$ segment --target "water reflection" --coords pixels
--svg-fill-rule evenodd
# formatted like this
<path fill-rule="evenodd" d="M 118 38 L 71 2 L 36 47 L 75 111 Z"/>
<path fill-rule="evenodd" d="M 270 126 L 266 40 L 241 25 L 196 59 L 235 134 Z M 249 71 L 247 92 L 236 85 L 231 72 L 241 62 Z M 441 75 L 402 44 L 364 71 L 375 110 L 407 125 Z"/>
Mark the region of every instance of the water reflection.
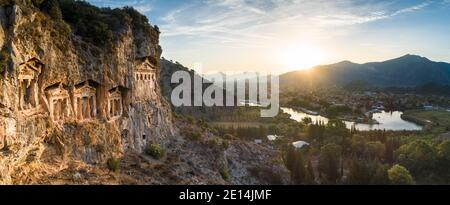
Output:
<path fill-rule="evenodd" d="M 394 131 L 409 130 L 411 131 L 416 130 L 422 130 L 422 127 L 414 123 L 403 120 L 400 116 L 404 113 L 398 111 L 394 112 L 386 112 L 382 112 L 373 114 L 373 118 L 380 123 L 378 124 L 360 124 L 352 122 L 344 121 L 346 125 L 349 129 L 354 125 L 356 129 L 364 131 L 373 130 L 390 130 Z M 311 115 L 298 111 L 296 111 L 290 108 L 281 108 L 284 113 L 290 114 L 292 119 L 296 121 L 300 121 L 307 117 L 311 118 L 313 122 L 321 121 L 326 124 L 329 120 L 328 118 L 318 115 Z"/>

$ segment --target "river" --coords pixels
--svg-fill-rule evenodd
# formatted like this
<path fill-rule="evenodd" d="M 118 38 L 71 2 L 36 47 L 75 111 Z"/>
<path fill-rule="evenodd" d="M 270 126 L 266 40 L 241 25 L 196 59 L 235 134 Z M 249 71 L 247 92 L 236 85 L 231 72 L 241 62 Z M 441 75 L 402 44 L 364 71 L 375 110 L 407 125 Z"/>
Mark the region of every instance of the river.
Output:
<path fill-rule="evenodd" d="M 374 130 L 382 130 L 401 131 L 406 130 L 411 131 L 415 131 L 422 130 L 422 127 L 416 124 L 402 119 L 401 116 L 404 113 L 399 111 L 391 112 L 387 112 L 383 111 L 383 112 L 373 114 L 373 118 L 380 123 L 378 124 L 364 124 L 345 121 L 346 127 L 350 129 L 354 125 L 357 130 L 365 131 Z M 320 121 L 324 122 L 325 124 L 328 123 L 329 119 L 325 117 L 318 115 L 310 115 L 303 112 L 294 110 L 290 108 L 281 108 L 283 112 L 291 115 L 291 119 L 299 122 L 303 119 L 307 117 L 311 118 L 313 122 Z"/>

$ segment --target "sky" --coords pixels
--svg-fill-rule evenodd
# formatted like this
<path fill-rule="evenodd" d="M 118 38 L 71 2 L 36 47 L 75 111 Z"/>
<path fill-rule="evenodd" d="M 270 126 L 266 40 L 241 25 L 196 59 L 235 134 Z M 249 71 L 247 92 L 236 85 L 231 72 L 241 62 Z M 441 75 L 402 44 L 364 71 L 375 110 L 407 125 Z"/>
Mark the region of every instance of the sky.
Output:
<path fill-rule="evenodd" d="M 358 63 L 381 61 L 411 54 L 421 55 L 435 61 L 450 62 L 450 0 L 277 0 L 107 0 L 87 0 L 92 4 L 103 7 L 115 7 L 132 6 L 149 18 L 151 24 L 159 27 L 162 32 L 160 41 L 163 49 L 163 57 L 170 60 L 177 61 L 186 66 L 197 69 L 202 68 L 204 72 L 225 72 L 232 73 L 248 71 L 279 73 L 304 69 L 317 65 L 334 63 L 346 60 Z"/>

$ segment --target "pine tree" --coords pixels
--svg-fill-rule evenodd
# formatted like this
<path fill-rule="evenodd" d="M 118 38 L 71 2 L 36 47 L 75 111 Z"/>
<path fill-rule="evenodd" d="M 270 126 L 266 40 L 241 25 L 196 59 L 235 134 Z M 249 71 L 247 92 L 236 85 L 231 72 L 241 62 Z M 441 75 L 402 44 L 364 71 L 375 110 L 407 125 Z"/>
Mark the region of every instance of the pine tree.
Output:
<path fill-rule="evenodd" d="M 294 166 L 292 172 L 292 178 L 295 183 L 296 184 L 300 185 L 305 183 L 304 181 L 306 173 L 306 171 L 304 161 L 302 156 L 301 153 L 297 152 L 296 154 L 296 158 Z"/>
<path fill-rule="evenodd" d="M 308 160 L 308 164 L 307 166 L 305 180 L 305 184 L 311 185 L 315 184 L 315 176 L 312 163 L 311 160 Z"/>

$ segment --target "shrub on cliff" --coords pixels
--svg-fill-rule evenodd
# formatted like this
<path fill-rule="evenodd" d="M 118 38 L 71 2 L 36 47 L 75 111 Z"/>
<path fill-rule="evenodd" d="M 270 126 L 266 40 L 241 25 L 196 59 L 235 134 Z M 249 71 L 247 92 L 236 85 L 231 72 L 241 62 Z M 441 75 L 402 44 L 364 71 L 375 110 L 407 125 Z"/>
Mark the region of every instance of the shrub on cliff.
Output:
<path fill-rule="evenodd" d="M 145 150 L 146 154 L 147 154 L 153 157 L 153 158 L 158 160 L 165 156 L 165 150 L 158 144 L 149 144 L 146 148 Z"/>
<path fill-rule="evenodd" d="M 193 129 L 187 132 L 187 136 L 191 139 L 195 141 L 199 141 L 202 137 L 202 133 L 201 133 L 198 131 Z"/>
<path fill-rule="evenodd" d="M 119 170 L 120 166 L 120 160 L 114 157 L 107 159 L 107 166 L 110 171 L 117 172 Z"/>
<path fill-rule="evenodd" d="M 230 175 L 228 170 L 225 168 L 224 168 L 220 170 L 220 173 L 222 177 L 225 181 L 228 181 L 230 179 Z"/>
<path fill-rule="evenodd" d="M 107 46 L 112 44 L 114 39 L 114 33 L 120 32 L 130 27 L 134 29 L 141 29 L 147 32 L 151 32 L 152 28 L 149 23 L 147 18 L 131 7 L 125 7 L 121 9 L 99 8 L 84 1 L 62 0 L 58 0 L 60 6 L 63 19 L 73 27 L 76 34 L 82 37 L 85 41 L 101 47 Z"/>
<path fill-rule="evenodd" d="M 0 2 L 0 6 L 4 7 L 5 6 L 10 6 L 14 4 L 15 2 L 15 0 L 3 0 L 1 1 Z"/>
<path fill-rule="evenodd" d="M 62 20 L 62 13 L 58 0 L 39 0 L 39 2 L 37 3 L 35 3 L 40 9 L 41 10 L 47 13 L 48 13 L 51 18 L 60 21 L 58 20 Z"/>
<path fill-rule="evenodd" d="M 230 144 L 231 143 L 227 140 L 222 140 L 222 147 L 225 151 L 226 150 L 229 148 Z"/>
<path fill-rule="evenodd" d="M 0 73 L 3 73 L 6 69 L 7 71 L 6 67 L 7 68 L 11 59 L 8 51 L 5 47 L 0 51 Z"/>

